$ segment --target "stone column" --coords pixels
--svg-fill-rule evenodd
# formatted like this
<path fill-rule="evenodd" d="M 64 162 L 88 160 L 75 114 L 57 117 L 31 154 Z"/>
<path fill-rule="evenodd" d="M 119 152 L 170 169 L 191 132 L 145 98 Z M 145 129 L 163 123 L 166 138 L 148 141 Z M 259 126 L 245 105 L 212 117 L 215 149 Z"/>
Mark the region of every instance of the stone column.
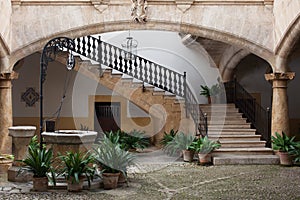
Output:
<path fill-rule="evenodd" d="M 290 135 L 289 117 L 288 110 L 287 85 L 288 81 L 293 79 L 296 73 L 292 72 L 287 72 L 285 73 L 277 73 L 265 74 L 265 76 L 266 80 L 271 82 L 273 87 L 272 111 L 271 130 L 272 135 L 274 135 L 276 131 L 277 132 L 281 134 L 283 132 L 282 131 L 288 135 Z"/>
<path fill-rule="evenodd" d="M 1 114 L 0 121 L 0 152 L 2 153 L 11 154 L 12 152 L 12 143 L 11 139 L 8 134 L 9 134 L 8 128 L 12 126 L 12 118 L 13 120 L 12 111 L 12 85 L 11 83 L 12 79 L 16 79 L 18 76 L 18 74 L 14 72 L 10 73 L 0 73 L 0 116 Z"/>

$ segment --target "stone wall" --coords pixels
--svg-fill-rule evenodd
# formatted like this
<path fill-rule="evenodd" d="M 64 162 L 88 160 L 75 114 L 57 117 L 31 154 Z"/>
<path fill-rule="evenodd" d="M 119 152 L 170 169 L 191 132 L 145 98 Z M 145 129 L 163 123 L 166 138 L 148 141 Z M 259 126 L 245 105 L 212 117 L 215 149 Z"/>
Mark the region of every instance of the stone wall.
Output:
<path fill-rule="evenodd" d="M 131 23 L 131 1 L 122 1 L 110 1 L 108 6 L 103 5 L 102 9 L 94 5 L 88 4 L 87 1 L 68 1 L 68 6 L 64 5 L 62 0 L 58 6 L 54 1 L 42 3 L 25 3 L 18 5 L 14 5 L 12 19 L 12 34 L 13 40 L 11 47 L 15 55 L 12 59 L 17 60 L 41 49 L 48 40 L 58 35 L 65 35 L 72 38 L 84 35 L 114 31 L 119 30 L 138 29 L 149 30 L 165 30 L 181 32 L 187 32 L 204 37 L 225 42 L 240 47 L 246 48 L 264 58 L 270 57 L 273 46 L 273 19 L 272 10 L 261 1 L 240 1 L 235 4 L 236 0 L 227 5 L 225 0 L 214 5 L 210 4 L 203 4 L 195 2 L 189 8 L 184 10 L 175 3 L 168 1 L 168 3 L 164 2 L 149 1 L 148 10 L 148 22 L 144 24 L 135 24 Z"/>
<path fill-rule="evenodd" d="M 8 53 L 10 46 L 10 35 L 11 29 L 10 18 L 12 11 L 11 4 L 10 0 L 1 0 L 0 3 L 0 11 L 1 9 L 0 15 L 0 19 L 1 23 L 0 28 L 0 58 L 4 56 L 4 55 Z"/>
<path fill-rule="evenodd" d="M 275 0 L 274 3 L 274 14 L 275 20 L 274 18 L 274 23 L 275 31 L 274 29 L 275 35 L 274 39 L 275 41 L 275 49 L 278 48 L 278 47 L 285 38 L 286 35 L 294 25 L 294 23 L 299 16 L 300 14 L 300 1 L 296 0 Z"/>

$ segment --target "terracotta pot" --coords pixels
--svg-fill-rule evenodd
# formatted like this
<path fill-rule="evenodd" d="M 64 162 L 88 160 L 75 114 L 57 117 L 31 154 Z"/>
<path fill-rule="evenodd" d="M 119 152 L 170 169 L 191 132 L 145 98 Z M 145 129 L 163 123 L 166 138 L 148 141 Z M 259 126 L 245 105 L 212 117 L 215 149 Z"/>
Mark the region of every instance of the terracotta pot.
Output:
<path fill-rule="evenodd" d="M 279 155 L 278 153 L 280 160 L 280 164 L 286 166 L 290 166 L 293 164 L 293 160 L 292 157 L 287 153 L 289 152 L 279 152 Z"/>
<path fill-rule="evenodd" d="M 198 153 L 199 162 L 202 164 L 207 164 L 212 162 L 212 158 L 211 153 L 206 154 Z"/>
<path fill-rule="evenodd" d="M 126 178 L 123 173 L 120 173 L 119 177 L 118 178 L 118 184 L 122 184 L 126 183 Z"/>
<path fill-rule="evenodd" d="M 79 177 L 79 182 L 75 182 L 75 181 L 73 182 L 74 177 L 70 177 L 70 178 L 67 182 L 67 190 L 71 192 L 81 192 L 83 188 L 84 178 L 86 177 L 81 176 L 83 177 Z"/>
<path fill-rule="evenodd" d="M 36 191 L 40 192 L 44 192 L 48 190 L 48 177 L 33 177 L 33 190 Z"/>
<path fill-rule="evenodd" d="M 0 163 L 0 174 L 3 173 L 7 173 L 8 169 L 12 166 L 13 160 L 1 160 Z"/>
<path fill-rule="evenodd" d="M 194 153 L 196 153 L 194 151 L 186 150 L 182 150 L 183 158 L 184 161 L 187 162 L 192 162 L 194 157 Z"/>
<path fill-rule="evenodd" d="M 104 173 L 102 174 L 103 178 L 103 181 L 104 189 L 113 189 L 117 188 L 119 176 L 120 176 L 120 172 L 118 173 Z"/>

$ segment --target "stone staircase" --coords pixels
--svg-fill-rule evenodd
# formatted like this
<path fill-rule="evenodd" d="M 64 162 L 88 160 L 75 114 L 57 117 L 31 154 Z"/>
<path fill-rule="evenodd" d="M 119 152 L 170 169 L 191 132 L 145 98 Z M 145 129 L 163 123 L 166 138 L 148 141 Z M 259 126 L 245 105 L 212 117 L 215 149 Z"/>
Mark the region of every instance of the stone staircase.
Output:
<path fill-rule="evenodd" d="M 75 56 L 76 62 L 75 70 L 89 78 L 93 80 L 97 81 L 102 85 L 124 97 L 152 116 L 156 117 L 160 123 L 166 122 L 165 124 L 159 133 L 154 136 L 153 139 L 154 145 L 159 145 L 160 140 L 163 136 L 164 131 L 169 132 L 173 128 L 178 129 L 181 124 L 180 120 L 186 118 L 185 109 L 185 100 L 182 98 L 146 83 L 144 83 L 127 75 L 117 71 L 110 68 L 104 68 L 100 77 L 99 74 L 99 65 L 91 62 L 87 60 L 82 60 L 79 56 Z M 193 119 L 187 119 L 189 125 L 194 123 L 189 122 Z M 160 105 L 160 107 L 153 107 L 153 105 Z"/>
<path fill-rule="evenodd" d="M 222 146 L 218 149 L 213 152 L 213 161 L 214 165 L 247 164 L 279 164 L 279 158 L 276 156 L 271 148 L 266 148 L 265 145 L 266 142 L 261 140 L 261 136 L 256 134 L 256 130 L 251 128 L 251 124 L 246 121 L 246 118 L 243 118 L 242 113 L 240 113 L 234 104 L 206 104 L 200 106 L 203 112 L 207 113 L 208 121 L 208 134 L 209 138 L 215 140 L 219 140 Z"/>

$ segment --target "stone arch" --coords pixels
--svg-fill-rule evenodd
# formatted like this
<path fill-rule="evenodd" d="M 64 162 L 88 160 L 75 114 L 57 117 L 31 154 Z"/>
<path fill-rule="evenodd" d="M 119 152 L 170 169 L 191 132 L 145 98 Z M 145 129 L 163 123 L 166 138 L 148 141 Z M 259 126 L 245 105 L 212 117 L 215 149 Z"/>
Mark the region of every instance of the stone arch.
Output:
<path fill-rule="evenodd" d="M 276 47 L 274 52 L 276 57 L 275 63 L 276 71 L 279 72 L 284 72 L 288 71 L 287 60 L 288 56 L 292 53 L 292 51 L 295 47 L 296 43 L 300 40 L 300 13 L 291 24 L 289 28 L 287 29 L 286 33 L 283 38 Z"/>
<path fill-rule="evenodd" d="M 47 42 L 51 39 L 58 36 L 64 36 L 74 38 L 87 35 L 116 31 L 128 30 L 129 24 L 131 30 L 157 30 L 172 31 L 188 33 L 198 36 L 224 42 L 240 48 L 246 49 L 262 58 L 267 59 L 273 55 L 271 51 L 255 43 L 242 38 L 232 34 L 219 31 L 202 26 L 190 24 L 183 23 L 179 24 L 174 22 L 156 21 L 150 21 L 143 25 L 139 24 L 133 24 L 129 21 L 118 21 L 114 22 L 109 22 L 91 25 L 83 27 L 78 27 L 70 31 L 70 30 L 56 34 L 49 35 L 45 37 L 38 39 L 34 42 L 30 43 L 23 47 L 12 52 L 11 63 L 15 63 L 20 59 L 25 57 L 33 53 L 33 52 L 40 51 Z"/>

